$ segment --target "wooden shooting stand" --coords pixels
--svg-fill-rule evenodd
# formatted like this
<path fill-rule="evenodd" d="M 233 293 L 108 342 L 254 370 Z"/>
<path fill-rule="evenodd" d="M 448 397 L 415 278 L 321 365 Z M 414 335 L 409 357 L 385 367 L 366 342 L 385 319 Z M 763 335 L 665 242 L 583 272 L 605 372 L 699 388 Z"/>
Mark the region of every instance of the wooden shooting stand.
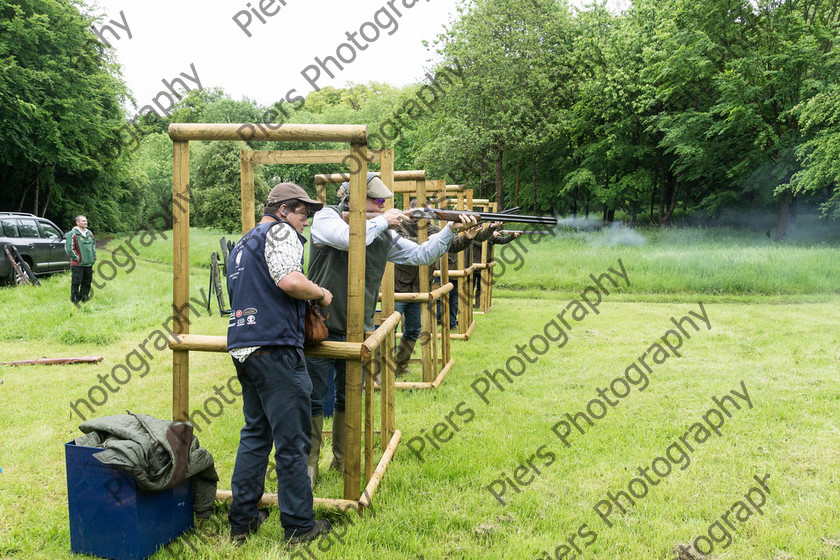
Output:
<path fill-rule="evenodd" d="M 421 302 L 421 337 L 428 332 L 429 343 L 421 344 L 421 359 L 412 361 L 422 363 L 423 382 L 394 382 L 394 389 L 416 389 L 437 388 L 455 363 L 451 355 L 448 337 L 438 346 L 438 337 L 431 334 L 438 333 L 436 315 L 432 310 L 435 301 L 440 299 L 442 303 L 442 313 L 448 314 L 448 299 L 445 295 L 454 288 L 447 280 L 442 282 L 442 286 L 432 291 L 429 282 L 428 266 L 419 267 L 420 292 L 394 294 L 394 264 L 389 262 L 386 267 L 381 286 L 380 298 L 382 307 L 381 317 L 390 317 L 394 310 L 394 302 Z M 427 180 L 425 170 L 393 172 L 393 182 L 386 181 L 383 168 L 382 179 L 394 194 L 403 193 L 404 207 L 408 209 L 410 194 L 416 195 L 419 203 L 425 204 L 427 187 L 431 182 L 436 187 L 443 182 L 432 182 Z M 315 175 L 317 195 L 321 201 L 326 201 L 326 185 L 347 182 L 347 174 Z M 418 222 L 418 243 L 422 244 L 428 239 L 426 219 Z M 382 360 L 393 365 L 394 350 L 392 346 L 383 348 Z M 393 208 L 394 199 L 386 199 L 385 209 Z M 443 327 L 447 335 L 449 334 L 448 320 Z M 448 259 L 446 253 L 441 260 Z M 401 331 L 395 336 L 400 337 Z"/>
<path fill-rule="evenodd" d="M 244 234 L 254 226 L 253 166 L 257 164 L 332 163 L 350 163 L 349 177 L 352 200 L 349 211 L 348 300 L 346 342 L 327 341 L 306 347 L 305 355 L 346 360 L 346 440 L 343 499 L 314 498 L 315 505 L 340 510 L 355 509 L 359 511 L 369 506 L 400 441 L 401 433 L 395 429 L 393 401 L 393 369 L 384 368 L 381 410 L 381 435 L 383 454 L 374 471 L 374 395 L 372 382 L 365 385 L 365 489 L 361 490 L 362 394 L 362 370 L 380 346 L 391 341 L 400 315 L 392 313 L 374 333 L 364 339 L 365 237 L 365 201 L 367 161 L 379 159 L 383 170 L 383 180 L 388 180 L 393 168 L 393 150 L 385 150 L 371 158 L 367 150 L 367 126 L 348 125 L 175 124 L 169 126 L 169 136 L 174 141 L 173 162 L 173 310 L 179 318 L 189 311 L 189 239 L 190 235 L 189 144 L 191 140 L 220 141 L 334 142 L 350 144 L 350 148 L 334 150 L 264 151 L 243 151 L 241 155 L 242 223 Z M 226 352 L 226 336 L 190 335 L 188 320 L 174 321 L 175 336 L 169 341 L 173 354 L 173 418 L 177 421 L 189 421 L 189 352 L 194 351 Z M 259 504 L 277 504 L 277 494 L 265 494 Z M 232 499 L 231 491 L 217 491 L 217 499 Z M 242 135 L 243 129 L 251 129 L 249 138 Z"/>
<path fill-rule="evenodd" d="M 492 269 L 495 264 L 493 258 L 494 246 L 488 239 L 482 243 L 481 259 L 479 263 L 474 263 L 480 275 L 479 280 L 481 288 L 478 305 L 478 311 L 474 311 L 474 314 L 483 314 L 489 312 L 492 306 L 492 290 L 494 277 L 492 273 Z M 473 208 L 478 211 L 491 212 L 498 212 L 498 203 L 489 201 L 488 199 L 473 199 Z M 472 286 L 469 293 L 473 293 Z"/>
<path fill-rule="evenodd" d="M 468 340 L 475 325 L 473 314 L 472 295 L 472 275 L 477 269 L 474 263 L 467 267 L 466 250 L 457 254 L 457 268 L 448 272 L 448 279 L 458 278 L 458 332 L 449 334 L 450 339 Z M 473 210 L 472 189 L 465 189 L 459 186 L 445 186 L 445 193 L 454 192 L 457 196 L 453 199 L 443 197 L 441 202 L 454 207 L 455 210 Z M 445 322 L 448 328 L 448 314 Z M 445 318 L 441 312 L 441 319 Z M 444 276 L 441 270 L 440 277 Z M 441 339 L 445 336 L 441 334 Z"/>

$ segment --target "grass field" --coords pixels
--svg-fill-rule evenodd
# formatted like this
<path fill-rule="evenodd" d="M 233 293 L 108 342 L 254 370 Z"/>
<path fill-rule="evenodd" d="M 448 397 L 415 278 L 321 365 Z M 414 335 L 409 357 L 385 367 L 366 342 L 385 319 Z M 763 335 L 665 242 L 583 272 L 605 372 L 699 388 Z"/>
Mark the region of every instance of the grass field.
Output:
<path fill-rule="evenodd" d="M 471 340 L 453 342 L 455 366 L 439 390 L 397 393 L 397 425 L 404 438 L 367 515 L 331 518 L 347 522 L 340 541 L 305 558 L 508 559 L 576 558 L 672 560 L 674 546 L 705 535 L 714 548 L 709 558 L 749 560 L 840 559 L 840 381 L 836 365 L 840 359 L 840 262 L 837 242 L 772 244 L 761 236 L 742 231 L 689 229 L 633 232 L 646 238 L 642 245 L 615 244 L 615 232 L 571 233 L 519 247 L 521 263 L 512 248 L 496 254 L 507 266 L 498 277 L 493 310 L 479 317 Z M 106 358 L 98 365 L 0 367 L 0 470 L 0 557 L 16 559 L 71 558 L 63 445 L 81 433 L 70 405 L 162 325 L 171 305 L 171 238 L 138 247 L 134 268 L 127 264 L 79 311 L 69 302 L 69 274 L 48 278 L 40 288 L 0 289 L 6 311 L 0 318 L 0 350 L 3 360 L 98 354 Z M 571 322 L 566 345 L 553 345 L 510 381 L 498 376 L 501 387 L 481 381 L 501 367 L 563 310 L 596 277 L 621 258 L 631 284 L 604 297 L 598 311 Z M 675 355 L 650 366 L 646 385 L 628 383 L 629 393 L 581 432 L 571 427 L 567 447 L 552 429 L 582 411 L 673 326 L 671 319 L 701 312 L 701 301 L 712 328 L 699 324 Z M 277 512 L 242 549 L 233 548 L 226 536 L 226 507 L 219 504 L 215 522 L 201 526 L 190 551 L 183 538 L 152 558 L 288 558 L 281 545 L 282 530 Z M 94 411 L 96 416 L 123 413 L 126 409 L 165 418 L 171 415 L 171 352 L 151 350 L 147 373 L 138 365 L 134 378 Z M 228 488 L 242 415 L 237 403 L 196 434 L 215 457 L 223 488 Z M 194 352 L 191 356 L 191 403 L 196 408 L 234 373 L 228 357 Z M 610 494 L 628 490 L 628 483 L 670 451 L 671 472 L 647 485 L 623 514 L 615 506 L 606 523 L 593 508 Z M 193 232 L 191 292 L 198 301 L 206 298 L 209 251 L 218 249 L 219 232 Z M 751 407 L 736 395 L 724 424 L 701 443 L 693 426 L 718 405 L 712 400 L 747 389 Z M 213 304 L 212 316 L 196 305 L 191 332 L 224 335 L 227 326 Z M 722 519 L 765 476 L 769 492 L 761 511 L 738 509 Z M 322 452 L 323 477 L 315 494 L 340 498 L 340 476 L 325 469 L 329 456 Z M 435 450 L 428 440 L 420 452 L 420 441 L 440 423 L 455 424 Z M 694 449 L 680 457 L 673 444 L 693 430 Z M 116 250 L 127 238 L 116 238 L 108 247 Z"/>

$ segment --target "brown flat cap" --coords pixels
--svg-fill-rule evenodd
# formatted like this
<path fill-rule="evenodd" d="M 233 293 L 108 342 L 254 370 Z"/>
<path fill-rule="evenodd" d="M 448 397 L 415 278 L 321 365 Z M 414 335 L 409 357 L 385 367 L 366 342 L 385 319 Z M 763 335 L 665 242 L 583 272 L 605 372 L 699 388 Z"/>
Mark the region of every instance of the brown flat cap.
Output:
<path fill-rule="evenodd" d="M 324 206 L 321 202 L 311 199 L 304 189 L 298 185 L 291 183 L 281 183 L 272 188 L 266 204 L 274 204 L 278 202 L 295 199 L 305 203 L 313 208 L 314 212 L 319 210 Z"/>

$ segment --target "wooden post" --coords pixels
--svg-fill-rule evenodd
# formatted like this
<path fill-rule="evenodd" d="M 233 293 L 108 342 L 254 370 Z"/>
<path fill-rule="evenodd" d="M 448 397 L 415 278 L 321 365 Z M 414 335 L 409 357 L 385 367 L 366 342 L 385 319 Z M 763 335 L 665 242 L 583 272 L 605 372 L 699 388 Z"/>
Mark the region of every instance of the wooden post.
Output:
<path fill-rule="evenodd" d="M 373 474 L 374 467 L 373 462 L 374 432 L 374 388 L 373 375 L 375 368 L 371 367 L 373 363 L 379 362 L 380 367 L 384 356 L 382 352 L 383 347 L 380 345 L 372 356 L 365 362 L 365 374 L 366 382 L 364 383 L 365 399 L 365 414 L 364 418 L 365 432 L 365 481 L 370 480 Z"/>
<path fill-rule="evenodd" d="M 393 367 L 394 363 L 394 337 L 389 335 L 382 346 L 382 354 L 385 358 L 380 380 L 381 388 L 380 394 L 381 404 L 381 445 L 384 452 L 387 448 L 395 428 L 395 409 L 394 394 L 395 372 Z M 394 264 L 389 262 L 386 267 L 382 283 L 382 316 L 390 316 L 394 311 Z M 380 177 L 384 184 L 393 192 L 394 174 L 394 149 L 386 149 L 381 152 L 381 172 Z M 385 200 L 385 209 L 394 208 L 394 198 Z"/>
<path fill-rule="evenodd" d="M 491 271 L 489 267 L 484 267 L 479 273 L 479 283 L 481 291 L 480 294 L 479 309 L 482 313 L 487 311 L 486 304 L 486 296 L 488 291 L 487 287 L 488 283 L 488 276 Z M 487 264 L 489 259 L 490 240 L 487 240 L 482 243 L 481 252 L 481 262 Z"/>
<path fill-rule="evenodd" d="M 467 318 L 466 306 L 469 301 L 466 290 L 467 276 L 463 276 L 458 279 L 458 334 L 466 334 L 469 324 Z M 467 263 L 466 250 L 457 254 L 457 262 L 458 270 L 464 270 L 469 266 Z M 466 210 L 466 198 L 464 192 L 459 192 L 457 202 L 457 210 Z"/>
<path fill-rule="evenodd" d="M 449 316 L 449 292 L 441 296 L 440 300 L 441 318 L 440 322 L 441 328 L 441 343 L 443 362 L 444 365 L 448 364 L 451 356 L 451 346 Z M 441 286 L 446 285 L 449 281 L 449 268 L 448 253 L 441 259 L 440 272 Z"/>
<path fill-rule="evenodd" d="M 190 229 L 190 199 L 189 176 L 190 158 L 188 141 L 175 141 L 173 145 L 173 322 L 174 335 L 189 334 L 189 309 L 190 267 L 189 247 Z M 189 417 L 189 351 L 173 351 L 173 421 L 187 421 Z"/>
<path fill-rule="evenodd" d="M 492 274 L 492 270 L 488 270 L 488 281 L 486 287 L 486 311 L 490 310 L 492 306 L 492 296 L 494 280 L 494 275 Z M 495 246 L 491 243 L 488 254 L 488 262 L 494 260 Z M 498 203 L 493 203 L 490 212 L 498 212 Z"/>
<path fill-rule="evenodd" d="M 469 329 L 472 324 L 474 319 L 473 310 L 474 302 L 473 279 L 474 272 L 465 277 L 466 291 L 464 292 L 468 295 L 466 310 L 466 329 Z M 473 208 L 473 189 L 466 189 L 466 209 L 471 211 Z M 472 263 L 472 247 L 470 247 L 470 266 Z M 468 334 L 469 330 L 466 331 Z"/>
<path fill-rule="evenodd" d="M 424 342 L 421 340 L 422 374 L 423 382 L 430 383 L 434 380 L 435 374 L 432 369 L 432 365 L 431 340 Z M 429 276 L 429 266 L 420 266 L 418 269 L 419 293 L 426 293 L 430 292 Z M 429 306 L 428 304 L 421 304 L 421 333 L 432 333 Z M 416 181 L 417 194 L 416 199 L 418 208 L 424 208 L 426 203 L 426 179 L 421 179 Z M 419 220 L 417 225 L 418 227 L 418 234 L 417 243 L 421 245 L 428 240 L 428 220 Z"/>
<path fill-rule="evenodd" d="M 436 309 L 436 304 L 434 301 L 426 305 L 429 310 L 431 327 L 428 332 L 431 336 L 432 353 L 433 361 L 433 374 L 436 378 L 441 369 L 448 361 L 441 356 L 441 361 L 438 360 L 438 325 Z M 434 185 L 433 192 L 434 192 L 433 199 L 436 206 L 440 208 L 440 198 L 445 191 L 445 180 L 439 180 L 426 183 Z M 441 257 L 448 260 L 448 252 Z M 448 294 L 444 294 L 444 297 L 448 298 Z"/>
<path fill-rule="evenodd" d="M 318 200 L 326 206 L 326 184 L 320 183 L 316 183 L 316 195 Z"/>
<path fill-rule="evenodd" d="M 441 317 L 440 321 L 442 366 L 444 367 L 449 363 L 451 356 L 451 345 L 449 321 L 449 293 L 441 295 L 440 302 Z M 440 263 L 440 283 L 442 287 L 449 282 L 449 253 L 447 252 L 442 257 Z M 445 194 L 445 185 L 444 190 L 438 201 L 438 207 L 442 209 L 447 209 L 448 205 Z M 437 330 L 432 334 L 437 339 Z"/>
<path fill-rule="evenodd" d="M 254 173 L 254 166 L 252 158 L 252 152 L 243 150 L 240 154 L 241 160 L 240 166 L 241 174 L 241 210 L 242 232 L 243 236 L 255 226 Z"/>
<path fill-rule="evenodd" d="M 348 282 L 347 320 L 346 337 L 349 342 L 362 342 L 364 337 L 365 270 L 366 262 L 366 181 L 367 161 L 361 156 L 355 158 L 351 163 L 356 169 L 351 170 L 350 184 Z M 360 494 L 361 472 L 361 417 L 362 363 L 355 361 L 346 362 L 345 411 L 344 499 L 358 499 Z M 367 154 L 366 144 L 354 144 L 352 147 L 357 154 Z"/>

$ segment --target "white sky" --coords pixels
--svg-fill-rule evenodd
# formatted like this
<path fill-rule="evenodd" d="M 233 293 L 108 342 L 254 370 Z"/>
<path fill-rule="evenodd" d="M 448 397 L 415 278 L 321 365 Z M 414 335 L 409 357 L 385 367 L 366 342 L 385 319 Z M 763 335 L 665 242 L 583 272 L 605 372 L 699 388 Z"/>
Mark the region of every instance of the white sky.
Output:
<path fill-rule="evenodd" d="M 373 22 L 363 30 L 370 39 L 379 31 L 379 37 L 370 43 L 357 34 L 357 40 L 366 50 L 355 49 L 357 57 L 340 71 L 330 64 L 335 77 L 331 79 L 323 70 L 316 85 L 342 87 L 348 82 L 363 83 L 375 80 L 401 86 L 421 80 L 435 53 L 423 46 L 422 40 L 432 42 L 456 13 L 456 0 L 390 0 L 392 7 L 384 0 L 281 0 L 240 0 L 98 0 L 99 12 L 105 15 L 99 26 L 114 20 L 123 25 L 121 10 L 131 32 L 131 38 L 120 28 L 111 24 L 119 39 L 105 30 L 101 33 L 116 49 L 125 79 L 139 106 L 149 104 L 165 86 L 161 80 L 179 77 L 193 89 L 196 83 L 179 75 L 195 76 L 189 65 L 193 65 L 203 88 L 221 87 L 235 99 L 247 96 L 264 105 L 285 98 L 292 88 L 302 97 L 314 89 L 300 73 L 318 57 L 335 56 L 337 46 L 349 42 L 344 32 L 358 32 L 365 22 Z M 250 15 L 249 38 L 233 19 L 235 15 L 247 9 Z M 262 5 L 267 12 L 278 11 L 262 24 L 247 5 L 258 11 Z M 379 14 L 380 25 L 375 29 L 374 15 L 383 8 L 396 19 L 399 26 L 395 32 L 385 12 Z M 400 10 L 402 16 L 397 18 L 391 7 Z M 349 50 L 343 49 L 344 58 L 352 56 Z M 238 16 L 245 26 L 246 14 Z M 165 97 L 160 97 L 159 102 L 165 105 Z"/>

